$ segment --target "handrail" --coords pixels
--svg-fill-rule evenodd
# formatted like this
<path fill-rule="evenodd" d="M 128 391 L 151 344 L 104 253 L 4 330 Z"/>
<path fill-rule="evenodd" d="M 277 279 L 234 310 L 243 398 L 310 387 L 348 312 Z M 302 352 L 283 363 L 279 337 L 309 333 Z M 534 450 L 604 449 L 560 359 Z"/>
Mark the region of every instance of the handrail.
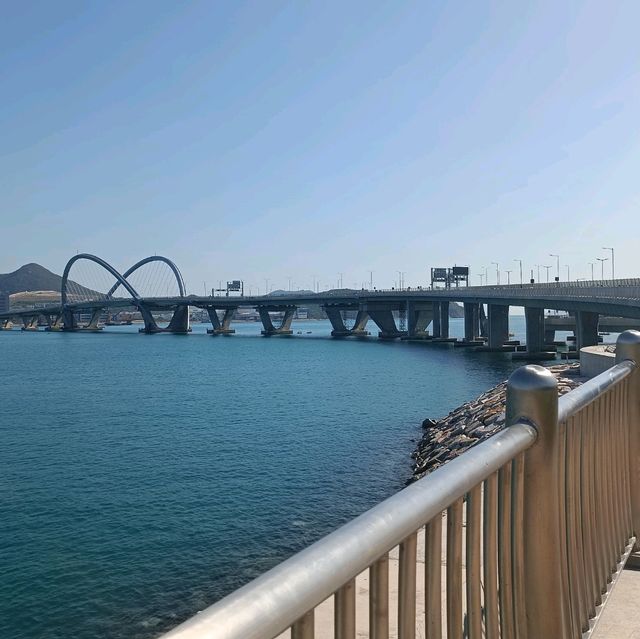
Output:
<path fill-rule="evenodd" d="M 407 537 L 535 442 L 536 432 L 531 425 L 520 423 L 502 431 L 366 512 L 164 635 L 163 639 L 201 639 L 214 636 L 218 639 L 259 639 L 277 635 Z"/>
<path fill-rule="evenodd" d="M 561 422 L 567 420 L 592 402 L 609 389 L 630 375 L 637 368 L 636 363 L 630 360 L 626 360 L 603 372 L 597 376 L 588 380 L 575 389 L 559 398 L 558 403 L 558 421 Z"/>
<path fill-rule="evenodd" d="M 425 528 L 425 633 L 428 638 L 442 637 L 444 618 L 448 637 L 460 636 L 464 626 L 472 637 L 590 637 L 605 600 L 640 535 L 640 392 L 640 331 L 626 331 L 617 338 L 616 366 L 558 399 L 558 382 L 548 369 L 533 364 L 516 369 L 507 382 L 505 429 L 461 455 L 165 634 L 163 639 L 272 639 L 291 627 L 291 639 L 315 639 L 315 608 L 333 594 L 335 639 L 356 638 L 356 578 L 369 568 L 369 626 L 371 639 L 389 637 L 389 551 L 398 545 L 398 637 L 414 639 L 417 619 L 416 570 L 418 531 Z M 443 600 L 442 565 L 446 566 L 446 596 Z"/>

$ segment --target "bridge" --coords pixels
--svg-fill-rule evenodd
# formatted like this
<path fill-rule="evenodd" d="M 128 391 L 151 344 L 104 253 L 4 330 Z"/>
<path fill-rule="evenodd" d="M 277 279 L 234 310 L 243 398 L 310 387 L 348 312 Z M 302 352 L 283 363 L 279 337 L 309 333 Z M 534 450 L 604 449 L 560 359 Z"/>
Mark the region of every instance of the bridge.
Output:
<path fill-rule="evenodd" d="M 298 307 L 313 304 L 322 307 L 331 321 L 333 337 L 358 337 L 369 335 L 370 322 L 378 328 L 378 338 L 432 341 L 452 341 L 449 331 L 449 308 L 452 303 L 462 303 L 464 310 L 464 339 L 457 342 L 490 350 L 514 350 L 513 344 L 509 344 L 508 317 L 510 306 L 524 307 L 526 323 L 526 357 L 548 355 L 548 342 L 553 342 L 554 330 L 575 330 L 577 348 L 597 344 L 600 318 L 626 318 L 618 325 L 628 328 L 630 320 L 640 320 L 640 279 L 476 286 L 445 289 L 415 288 L 383 290 L 341 290 L 316 293 L 293 293 L 275 296 L 208 296 L 188 295 L 180 271 L 170 259 L 162 256 L 151 256 L 139 261 L 122 274 L 100 257 L 84 253 L 73 256 L 66 265 L 62 278 L 60 303 L 30 309 L 12 310 L 0 314 L 0 328 L 6 328 L 17 319 L 25 330 L 36 329 L 43 317 L 49 330 L 80 331 L 100 331 L 103 316 L 127 309 L 137 309 L 144 323 L 143 333 L 186 333 L 190 332 L 189 307 L 206 310 L 212 324 L 211 335 L 232 335 L 231 321 L 238 308 L 254 308 L 260 315 L 265 336 L 292 335 L 291 322 Z M 163 268 L 171 281 L 175 292 L 163 295 L 146 284 L 150 292 L 141 292 L 133 285 L 132 278 L 150 268 Z M 93 284 L 79 285 L 70 277 L 82 262 L 97 266 L 103 276 L 102 287 Z M 545 309 L 568 312 L 572 317 L 566 320 L 545 318 Z M 167 327 L 161 327 L 153 314 L 171 313 Z M 616 325 L 614 320 L 607 319 L 608 325 Z M 355 318 L 351 325 L 348 316 Z"/>

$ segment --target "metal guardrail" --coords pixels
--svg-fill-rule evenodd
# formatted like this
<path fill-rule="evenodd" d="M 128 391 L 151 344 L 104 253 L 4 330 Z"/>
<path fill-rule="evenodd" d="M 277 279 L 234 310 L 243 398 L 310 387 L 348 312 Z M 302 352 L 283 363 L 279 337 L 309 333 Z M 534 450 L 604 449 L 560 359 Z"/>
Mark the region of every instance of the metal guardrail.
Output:
<path fill-rule="evenodd" d="M 640 331 L 626 331 L 617 339 L 616 366 L 558 399 L 557 383 L 550 371 L 537 365 L 516 369 L 508 381 L 505 429 L 375 507 L 164 635 L 164 639 L 272 639 L 290 628 L 290 639 L 315 639 L 314 609 L 330 596 L 334 598 L 334 639 L 356 639 L 356 577 L 368 569 L 369 583 L 368 636 L 372 639 L 388 639 L 391 615 L 399 639 L 415 639 L 417 621 L 428 639 L 445 637 L 542 639 L 590 637 L 607 597 L 640 532 L 640 369 Z M 425 528 L 424 619 L 417 619 L 417 532 Z M 397 613 L 390 614 L 389 552 L 399 544 Z"/>

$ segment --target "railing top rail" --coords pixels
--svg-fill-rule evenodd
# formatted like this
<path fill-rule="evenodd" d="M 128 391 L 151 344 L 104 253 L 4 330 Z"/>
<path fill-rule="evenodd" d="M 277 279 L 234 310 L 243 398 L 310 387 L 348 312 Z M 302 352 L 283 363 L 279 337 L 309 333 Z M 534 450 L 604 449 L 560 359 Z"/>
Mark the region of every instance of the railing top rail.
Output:
<path fill-rule="evenodd" d="M 531 425 L 519 423 L 502 431 L 386 500 L 167 633 L 164 639 L 202 639 L 213 636 L 217 639 L 257 639 L 276 636 L 403 540 L 439 514 L 447 507 L 534 443 L 537 433 Z"/>
<path fill-rule="evenodd" d="M 561 422 L 566 420 L 574 415 L 601 395 L 631 374 L 636 369 L 636 364 L 630 360 L 626 360 L 605 371 L 597 376 L 587 381 L 583 384 L 570 392 L 560 397 L 558 401 L 558 421 Z"/>

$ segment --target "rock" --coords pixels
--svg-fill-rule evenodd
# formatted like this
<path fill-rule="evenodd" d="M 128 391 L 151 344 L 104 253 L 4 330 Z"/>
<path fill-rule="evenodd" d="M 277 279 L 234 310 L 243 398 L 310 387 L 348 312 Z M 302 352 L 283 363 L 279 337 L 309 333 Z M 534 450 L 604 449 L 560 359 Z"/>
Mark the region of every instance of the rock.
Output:
<path fill-rule="evenodd" d="M 502 382 L 474 399 L 453 410 L 445 417 L 438 420 L 426 419 L 422 422 L 423 434 L 411 456 L 415 461 L 412 476 L 407 483 L 417 480 L 459 455 L 472 446 L 488 438 L 504 427 L 505 421 L 504 410 L 505 406 L 506 382 Z M 564 395 L 578 386 L 583 382 L 573 377 L 579 374 L 579 364 L 562 364 L 548 368 L 558 379 L 558 395 Z"/>

